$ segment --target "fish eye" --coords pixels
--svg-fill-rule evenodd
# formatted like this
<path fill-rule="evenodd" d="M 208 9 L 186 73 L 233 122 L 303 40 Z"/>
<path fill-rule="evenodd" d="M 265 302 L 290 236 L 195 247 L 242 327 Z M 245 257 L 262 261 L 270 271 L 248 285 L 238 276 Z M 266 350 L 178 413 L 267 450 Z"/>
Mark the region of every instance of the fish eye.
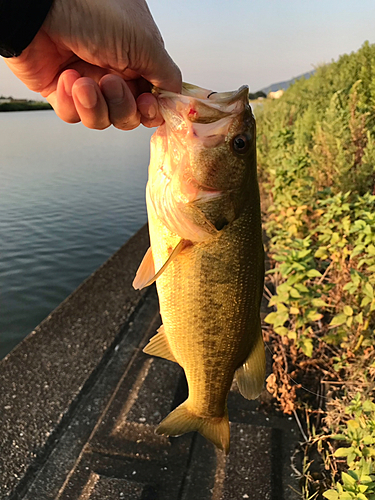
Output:
<path fill-rule="evenodd" d="M 232 147 L 235 153 L 242 155 L 246 153 L 249 150 L 250 146 L 250 139 L 247 135 L 243 134 L 238 135 L 233 138 L 232 142 Z"/>

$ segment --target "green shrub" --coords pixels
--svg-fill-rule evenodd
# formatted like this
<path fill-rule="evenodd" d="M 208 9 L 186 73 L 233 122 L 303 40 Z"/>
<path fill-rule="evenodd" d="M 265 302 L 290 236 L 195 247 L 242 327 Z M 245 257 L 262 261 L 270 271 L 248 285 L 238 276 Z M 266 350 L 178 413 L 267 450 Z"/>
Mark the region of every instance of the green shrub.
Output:
<path fill-rule="evenodd" d="M 265 318 L 272 339 L 282 345 L 278 363 L 274 363 L 273 393 L 284 411 L 290 413 L 297 407 L 307 408 L 306 400 L 290 404 L 290 398 L 297 398 L 297 392 L 285 387 L 289 372 L 300 382 L 308 365 L 324 373 L 325 381 L 342 382 L 340 397 L 348 398 L 353 392 L 356 382 L 354 374 L 360 373 L 370 382 L 366 397 L 372 405 L 375 370 L 375 115 L 375 46 L 366 42 L 358 52 L 343 56 L 337 62 L 318 68 L 312 78 L 295 82 L 279 100 L 267 101 L 257 113 L 259 174 L 264 205 L 264 225 L 268 237 L 267 244 L 272 263 L 268 278 L 272 283 L 269 304 L 271 311 Z M 348 422 L 345 414 L 335 416 L 336 425 L 344 426 L 341 435 L 354 440 L 354 426 L 358 424 L 356 442 L 335 453 L 347 453 L 346 469 L 337 480 L 337 470 L 329 482 L 336 487 L 323 493 L 325 498 L 339 500 L 357 498 L 363 500 L 375 500 L 374 467 L 374 434 L 369 431 L 375 416 L 364 411 Z M 326 420 L 334 420 L 327 405 Z M 275 379 L 280 385 L 275 391 Z"/>

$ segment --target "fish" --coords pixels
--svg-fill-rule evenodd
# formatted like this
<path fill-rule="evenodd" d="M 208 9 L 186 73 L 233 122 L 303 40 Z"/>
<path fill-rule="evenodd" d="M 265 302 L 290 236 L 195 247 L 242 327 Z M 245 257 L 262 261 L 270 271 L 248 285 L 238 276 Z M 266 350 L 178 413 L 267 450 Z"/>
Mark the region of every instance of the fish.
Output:
<path fill-rule="evenodd" d="M 264 279 L 264 253 L 262 241 L 261 215 L 256 158 L 256 124 L 249 101 L 249 90 L 246 85 L 233 92 L 217 92 L 184 83 L 181 94 L 153 88 L 164 122 L 152 136 L 146 199 L 151 245 L 141 263 L 133 283 L 134 289 L 142 289 L 156 281 L 162 324 L 157 333 L 144 348 L 144 353 L 177 362 L 184 370 L 188 385 L 188 398 L 161 422 L 155 432 L 160 435 L 177 436 L 196 430 L 227 454 L 230 447 L 230 429 L 227 405 L 228 395 L 235 375 L 240 393 L 247 399 L 256 399 L 262 390 L 265 377 L 265 352 L 261 329 L 260 310 Z"/>

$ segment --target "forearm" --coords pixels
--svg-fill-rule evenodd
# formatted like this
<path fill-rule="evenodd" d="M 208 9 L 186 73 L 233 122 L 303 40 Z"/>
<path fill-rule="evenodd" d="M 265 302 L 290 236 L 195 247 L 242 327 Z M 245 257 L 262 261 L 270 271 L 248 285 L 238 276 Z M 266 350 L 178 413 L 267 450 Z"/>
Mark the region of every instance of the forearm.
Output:
<path fill-rule="evenodd" d="M 51 7 L 53 0 L 0 0 L 0 55 L 4 57 L 14 57 L 20 55 L 23 50 L 29 45 L 42 25 Z"/>

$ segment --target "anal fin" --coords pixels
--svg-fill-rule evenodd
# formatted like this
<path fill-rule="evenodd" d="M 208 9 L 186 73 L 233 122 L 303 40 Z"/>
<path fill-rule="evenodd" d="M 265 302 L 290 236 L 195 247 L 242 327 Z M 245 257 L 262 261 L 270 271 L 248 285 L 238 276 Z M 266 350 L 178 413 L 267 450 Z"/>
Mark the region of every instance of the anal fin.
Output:
<path fill-rule="evenodd" d="M 235 374 L 238 387 L 241 394 L 247 399 L 256 399 L 260 394 L 264 385 L 266 366 L 265 351 L 261 328 L 259 324 L 257 336 L 248 356 L 242 366 L 237 369 Z"/>
<path fill-rule="evenodd" d="M 150 355 L 159 357 L 175 362 L 177 362 L 171 350 L 169 345 L 168 340 L 165 334 L 164 325 L 160 325 L 162 326 L 158 329 L 158 333 L 153 337 L 150 340 L 143 350 L 143 352 Z"/>
<path fill-rule="evenodd" d="M 156 281 L 158 277 L 162 274 L 171 262 L 187 247 L 191 245 L 191 241 L 182 239 L 176 246 L 172 251 L 167 260 L 163 265 L 158 272 L 155 272 L 155 268 L 153 256 L 151 246 L 147 251 L 139 267 L 135 278 L 133 282 L 133 287 L 136 289 L 141 289 L 146 287 L 150 285 Z"/>

